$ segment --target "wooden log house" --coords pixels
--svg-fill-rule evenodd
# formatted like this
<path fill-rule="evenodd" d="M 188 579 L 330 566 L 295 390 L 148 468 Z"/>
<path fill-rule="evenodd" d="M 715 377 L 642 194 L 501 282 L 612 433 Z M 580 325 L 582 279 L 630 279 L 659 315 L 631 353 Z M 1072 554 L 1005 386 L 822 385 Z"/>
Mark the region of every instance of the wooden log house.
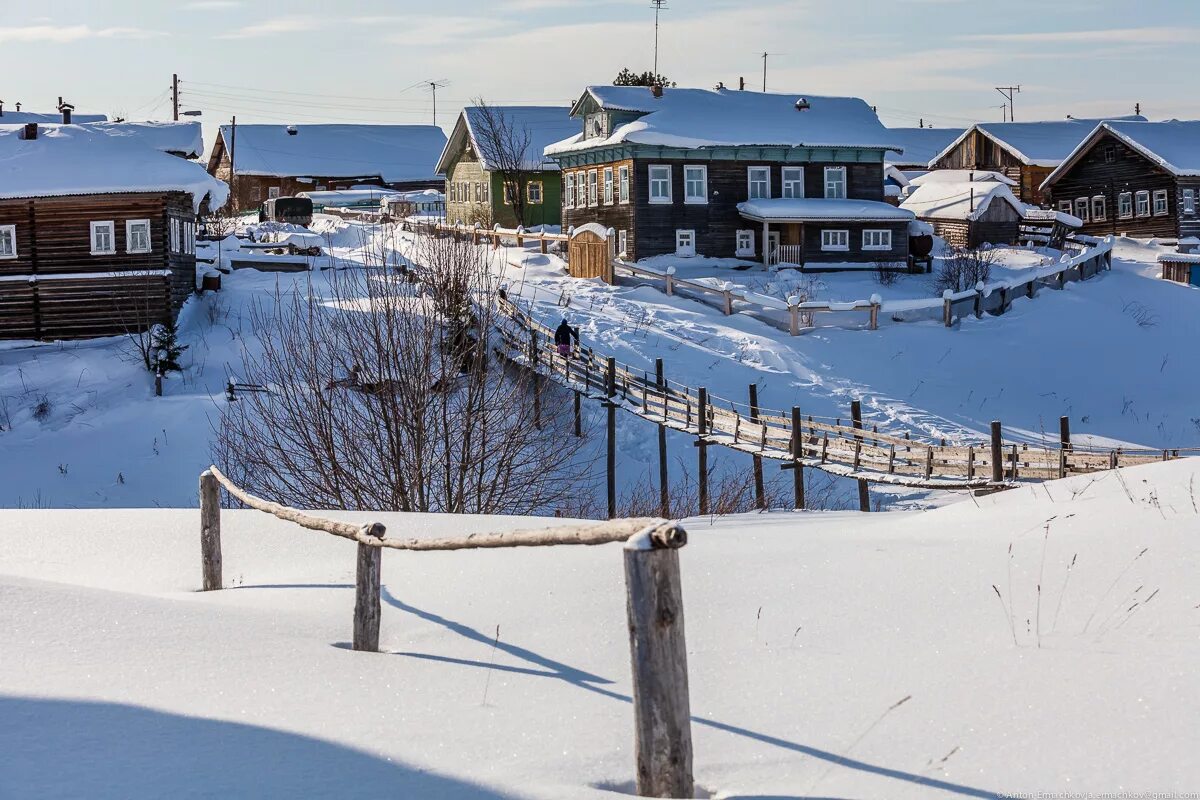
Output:
<path fill-rule="evenodd" d="M 1197 213 L 1197 198 L 1200 193 L 1200 121 L 1172 121 L 1156 122 L 1116 121 L 1100 123 L 1044 182 L 1042 189 L 1057 209 L 1081 218 L 1084 232 L 1093 235 L 1117 234 L 1138 237 L 1184 238 L 1200 236 L 1200 217 Z"/>
<path fill-rule="evenodd" d="M 1006 183 L 997 181 L 954 181 L 930 180 L 914 186 L 900 207 L 914 213 L 918 219 L 932 224 L 935 234 L 952 246 L 975 249 L 984 244 L 1006 245 L 1016 243 L 1025 208 Z"/>
<path fill-rule="evenodd" d="M 231 186 L 231 209 L 236 213 L 257 209 L 263 201 L 283 196 L 293 196 L 301 192 L 349 189 L 359 186 L 378 186 L 403 191 L 442 188 L 442 182 L 434 168 L 447 140 L 441 128 L 430 125 L 377 125 L 335 124 L 296 125 L 278 124 L 221 125 L 208 161 L 208 172 Z"/>
<path fill-rule="evenodd" d="M 111 136 L 79 126 L 53 126 L 47 129 L 32 123 L 15 130 L 0 131 L 0 339 L 72 339 L 125 334 L 171 318 L 195 287 L 195 232 L 197 215 L 213 203 L 226 201 L 226 185 L 210 177 L 201 166 L 159 151 L 131 139 Z"/>
<path fill-rule="evenodd" d="M 617 231 L 616 253 L 629 261 L 664 254 L 733 257 L 814 269 L 835 269 L 847 263 L 882 262 L 905 264 L 908 256 L 908 223 L 914 216 L 884 202 L 884 154 L 897 148 L 871 108 L 860 99 L 681 88 L 590 86 L 571 109 L 580 133 L 545 149 L 563 169 L 563 225 L 577 227 L 591 223 Z"/>

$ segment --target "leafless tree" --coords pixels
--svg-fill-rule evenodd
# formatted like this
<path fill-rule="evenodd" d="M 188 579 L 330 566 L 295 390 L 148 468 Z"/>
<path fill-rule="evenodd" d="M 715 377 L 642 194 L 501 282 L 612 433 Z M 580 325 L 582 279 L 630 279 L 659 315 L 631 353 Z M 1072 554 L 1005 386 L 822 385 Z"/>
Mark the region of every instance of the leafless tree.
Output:
<path fill-rule="evenodd" d="M 992 267 L 996 261 L 996 254 L 994 250 L 982 248 L 975 249 L 963 248 L 955 248 L 943 262 L 934 279 L 934 288 L 939 294 L 947 290 L 958 292 L 973 288 L 980 282 L 987 283 L 990 278 Z"/>
<path fill-rule="evenodd" d="M 230 404 L 220 423 L 214 456 L 231 477 L 256 494 L 301 507 L 500 514 L 550 513 L 590 480 L 591 465 L 581 456 L 579 440 L 570 435 L 569 403 L 546 403 L 535 420 L 533 378 L 494 356 L 495 325 L 500 324 L 487 300 L 493 280 L 477 248 L 463 242 L 425 237 L 412 261 L 421 266 L 406 273 L 388 269 L 382 259 L 371 268 L 328 273 L 327 291 L 314 280 L 305 290 L 278 294 L 273 305 L 255 307 L 250 314 L 258 340 L 246 354 L 243 381 L 267 386 L 268 392 L 250 393 Z"/>
<path fill-rule="evenodd" d="M 474 106 L 466 111 L 471 117 L 475 143 L 478 150 L 477 154 L 486 169 L 500 176 L 502 184 L 502 202 L 511 205 L 517 224 L 524 226 L 527 222 L 527 201 L 526 188 L 541 162 L 541 154 L 532 152 L 531 131 L 507 114 L 480 98 L 474 101 Z"/>

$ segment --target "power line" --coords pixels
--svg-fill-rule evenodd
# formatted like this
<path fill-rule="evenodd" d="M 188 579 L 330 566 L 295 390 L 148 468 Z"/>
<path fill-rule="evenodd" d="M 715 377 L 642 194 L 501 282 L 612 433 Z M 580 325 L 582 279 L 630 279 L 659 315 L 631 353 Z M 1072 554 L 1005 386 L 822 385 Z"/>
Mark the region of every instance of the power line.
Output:
<path fill-rule="evenodd" d="M 395 102 L 395 98 L 387 98 L 356 96 L 338 94 L 337 95 L 297 92 L 285 90 L 278 90 L 255 87 L 248 87 L 210 83 L 198 81 L 186 81 L 192 85 L 238 90 L 243 92 L 259 94 L 270 94 L 287 95 L 333 99 L 341 99 L 358 100 L 370 102 Z M 426 85 L 426 81 L 420 81 L 397 91 L 397 94 L 402 94 L 413 89 Z"/>

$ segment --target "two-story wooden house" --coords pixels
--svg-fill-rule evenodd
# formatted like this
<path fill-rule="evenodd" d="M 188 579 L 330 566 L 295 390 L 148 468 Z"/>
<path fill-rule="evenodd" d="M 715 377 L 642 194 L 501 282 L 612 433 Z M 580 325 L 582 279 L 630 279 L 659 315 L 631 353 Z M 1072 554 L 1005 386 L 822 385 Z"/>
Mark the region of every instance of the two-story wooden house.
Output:
<path fill-rule="evenodd" d="M 906 262 L 908 254 L 908 224 L 913 215 L 884 201 L 884 159 L 886 151 L 899 149 L 869 106 L 861 99 L 682 88 L 590 86 L 571 109 L 580 132 L 544 151 L 559 163 L 563 172 L 563 225 L 578 227 L 591 222 L 616 231 L 616 253 L 630 260 L 665 254 L 741 258 L 828 269 L 847 263 Z"/>
<path fill-rule="evenodd" d="M 496 224 L 507 227 L 559 226 L 561 218 L 561 184 L 558 164 L 543 154 L 544 149 L 574 132 L 577 126 L 571 118 L 567 107 L 521 106 L 470 106 L 461 111 L 438 162 L 436 172 L 445 176 L 446 218 L 450 223 L 478 224 L 489 228 Z M 517 193 L 520 202 L 512 202 Z"/>
<path fill-rule="evenodd" d="M 1200 121 L 1171 121 L 1157 122 L 1112 121 L 1100 123 L 1045 181 L 1042 188 L 1056 208 L 1082 219 L 1084 232 L 1096 235 L 1117 234 L 1141 237 L 1200 237 L 1200 216 L 1196 210 L 1200 187 Z"/>

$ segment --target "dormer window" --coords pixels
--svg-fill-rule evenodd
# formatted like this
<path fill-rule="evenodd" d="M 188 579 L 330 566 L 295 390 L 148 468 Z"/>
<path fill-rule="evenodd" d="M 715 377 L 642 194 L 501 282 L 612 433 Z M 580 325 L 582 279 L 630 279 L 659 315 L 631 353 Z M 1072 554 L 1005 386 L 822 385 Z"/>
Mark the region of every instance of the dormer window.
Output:
<path fill-rule="evenodd" d="M 596 112 L 587 115 L 585 121 L 585 139 L 600 138 L 606 138 L 609 134 L 608 114 L 604 112 Z"/>

